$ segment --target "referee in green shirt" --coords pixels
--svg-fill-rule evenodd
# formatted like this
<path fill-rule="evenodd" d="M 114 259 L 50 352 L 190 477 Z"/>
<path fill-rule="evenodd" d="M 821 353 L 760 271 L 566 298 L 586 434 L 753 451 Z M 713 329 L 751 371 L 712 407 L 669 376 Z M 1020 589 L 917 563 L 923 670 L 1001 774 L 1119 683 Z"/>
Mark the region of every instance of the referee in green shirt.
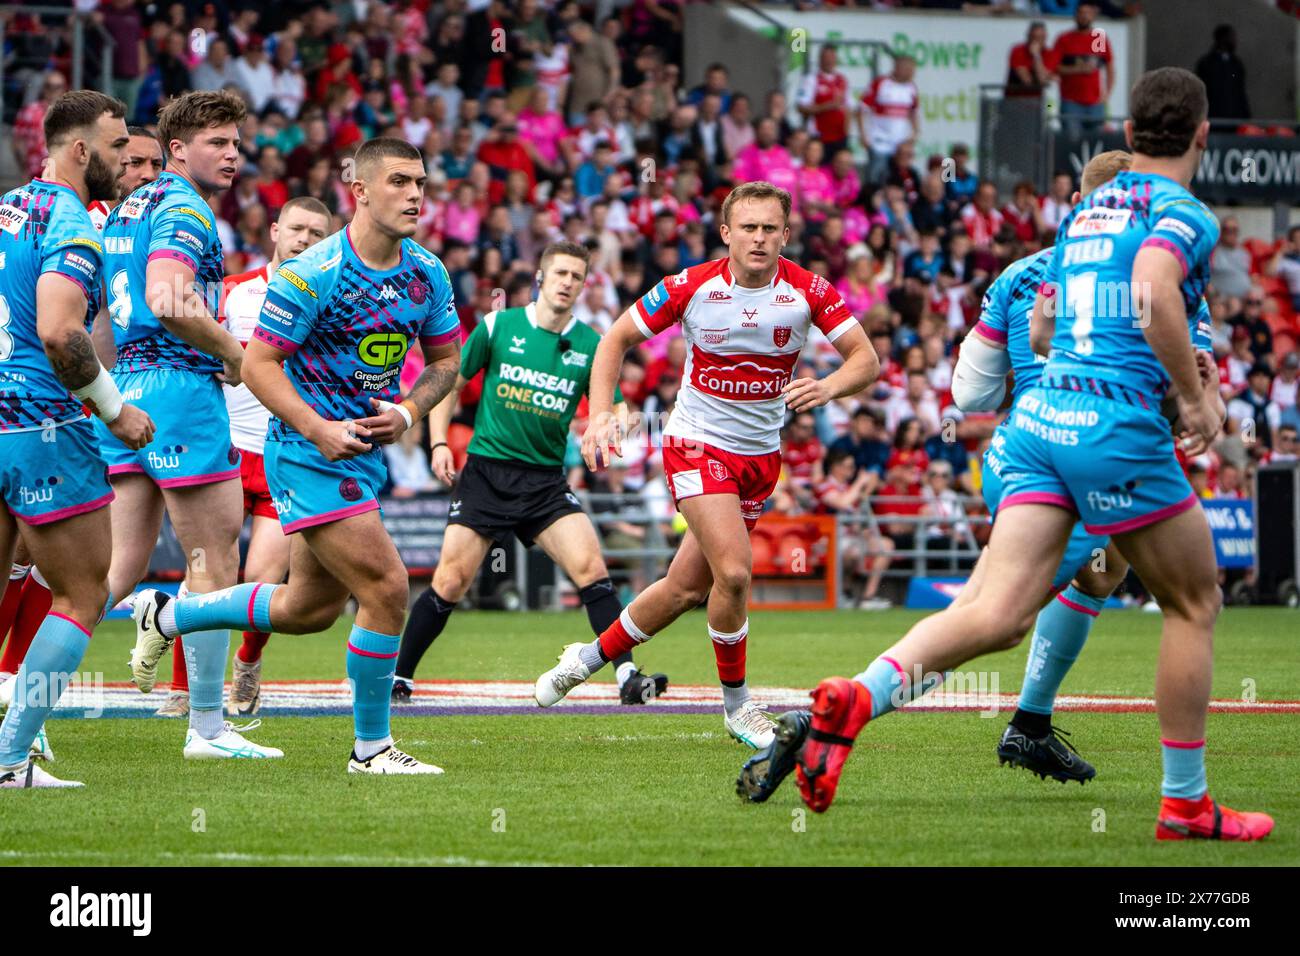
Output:
<path fill-rule="evenodd" d="M 456 387 L 429 415 L 434 475 L 449 484 L 456 479 L 441 554 L 430 585 L 414 603 L 403 634 L 392 693 L 395 701 L 410 701 L 417 666 L 474 580 L 490 547 L 513 532 L 525 546 L 539 545 L 575 584 L 597 637 L 616 621 L 622 609 L 605 564 L 596 530 L 564 478 L 563 463 L 570 423 L 588 387 L 592 358 L 601 337 L 571 315 L 590 266 L 588 249 L 574 242 L 555 242 L 540 257 L 538 299 L 526 307 L 489 312 L 473 331 L 462 349 L 460 374 Z M 446 437 L 460 389 L 482 368 L 486 373 L 465 468 L 457 478 Z M 641 675 L 629 654 L 615 660 L 622 703 L 641 704 L 666 690 L 666 675 Z M 622 396 L 616 392 L 619 413 L 625 411 Z"/>

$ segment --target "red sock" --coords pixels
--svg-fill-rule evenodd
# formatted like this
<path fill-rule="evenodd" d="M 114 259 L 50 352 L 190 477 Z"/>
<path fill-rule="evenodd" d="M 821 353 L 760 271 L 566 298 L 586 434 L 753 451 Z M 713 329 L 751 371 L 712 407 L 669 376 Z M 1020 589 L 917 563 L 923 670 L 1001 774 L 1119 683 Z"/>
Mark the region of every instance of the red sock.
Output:
<path fill-rule="evenodd" d="M 237 652 L 239 659 L 245 663 L 254 663 L 260 659 L 264 647 L 269 640 L 270 634 L 256 631 L 243 631 L 243 641 Z"/>
<path fill-rule="evenodd" d="M 0 662 L 0 671 L 17 673 L 36 633 L 48 614 L 52 605 L 52 595 L 49 589 L 37 580 L 34 574 L 29 574 L 23 586 L 10 638 Z"/>
<path fill-rule="evenodd" d="M 178 635 L 173 646 L 173 676 L 170 690 L 174 692 L 189 692 L 188 678 L 182 642 L 182 638 Z"/>
<path fill-rule="evenodd" d="M 714 648 L 718 674 L 720 682 L 734 684 L 746 680 L 746 651 L 748 620 L 738 631 L 734 633 L 719 632 L 710 626 L 709 633 Z"/>
<path fill-rule="evenodd" d="M 648 638 L 633 625 L 633 629 L 637 631 L 636 635 L 631 634 L 624 625 L 625 610 L 599 637 L 599 641 L 602 653 L 607 660 L 611 661 L 622 655 L 631 651 L 635 646 Z M 632 623 L 629 616 L 628 622 Z"/>
<path fill-rule="evenodd" d="M 10 578 L 0 599 L 0 644 L 3 644 L 5 637 L 9 632 L 14 622 L 19 605 L 26 576 L 19 578 Z"/>

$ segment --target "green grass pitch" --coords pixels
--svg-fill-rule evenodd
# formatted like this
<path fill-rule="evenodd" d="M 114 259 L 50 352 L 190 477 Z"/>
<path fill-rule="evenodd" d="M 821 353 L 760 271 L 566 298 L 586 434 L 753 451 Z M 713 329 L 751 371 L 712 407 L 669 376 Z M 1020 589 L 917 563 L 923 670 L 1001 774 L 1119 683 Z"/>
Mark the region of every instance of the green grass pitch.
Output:
<path fill-rule="evenodd" d="M 0 800 L 0 862 L 19 865 L 650 864 L 775 865 L 1295 865 L 1300 859 L 1300 714 L 1212 714 L 1208 734 L 1211 792 L 1227 804 L 1272 812 L 1278 823 L 1262 845 L 1156 844 L 1153 837 L 1160 768 L 1156 717 L 1150 713 L 1061 713 L 1057 719 L 1100 773 L 1093 783 L 1064 785 L 998 766 L 993 750 L 1008 714 L 991 719 L 972 713 L 901 713 L 868 727 L 849 761 L 834 808 L 823 817 L 804 812 L 791 779 L 765 806 L 744 805 L 733 793 L 733 780 L 749 751 L 726 737 L 720 715 L 667 715 L 622 708 L 605 715 L 394 717 L 401 747 L 448 770 L 438 778 L 370 778 L 345 774 L 352 724 L 344 717 L 271 717 L 250 737 L 286 750 L 284 761 L 185 762 L 182 724 L 158 719 L 53 720 L 49 725 L 58 774 L 86 781 L 84 791 L 7 792 Z M 898 637 L 919 614 L 896 611 L 879 613 L 755 613 L 751 621 L 750 682 L 757 686 L 810 686 L 829 673 L 853 674 Z M 530 680 L 551 664 L 563 643 L 590 636 L 583 614 L 458 613 L 424 662 L 420 678 Z M 1300 700 L 1300 618 L 1285 609 L 1230 609 L 1219 620 L 1214 697 L 1240 699 L 1247 687 L 1261 700 Z M 1062 693 L 1151 697 L 1159 616 L 1127 611 L 1104 613 Z M 692 613 L 640 651 L 642 669 L 666 670 L 677 684 L 706 684 L 716 680 L 702 613 Z M 324 635 L 273 638 L 265 657 L 265 680 L 342 679 L 346 623 Z M 127 623 L 111 622 L 97 633 L 82 669 L 124 681 L 131 637 Z M 964 669 L 997 672 L 1003 693 L 1018 691 L 1027 642 L 1016 650 L 983 658 Z"/>

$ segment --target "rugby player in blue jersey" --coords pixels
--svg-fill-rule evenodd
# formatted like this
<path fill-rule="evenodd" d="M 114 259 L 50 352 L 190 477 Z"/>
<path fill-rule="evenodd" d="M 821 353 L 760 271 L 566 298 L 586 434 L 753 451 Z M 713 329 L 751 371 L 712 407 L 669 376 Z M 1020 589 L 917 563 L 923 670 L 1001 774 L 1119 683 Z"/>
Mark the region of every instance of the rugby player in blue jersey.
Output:
<path fill-rule="evenodd" d="M 420 151 L 402 140 L 380 137 L 364 143 L 355 156 L 351 191 L 358 207 L 351 225 L 283 264 L 272 277 L 255 336 L 244 359 L 244 383 L 272 414 L 264 455 L 267 481 L 285 532 L 292 536 L 288 584 L 249 583 L 220 592 L 174 600 L 154 590 L 142 591 L 134 603 L 138 657 L 153 664 L 178 634 L 233 627 L 286 634 L 315 633 L 331 626 L 354 594 L 359 608 L 347 644 L 346 669 L 353 688 L 354 740 L 348 772 L 384 774 L 437 774 L 442 770 L 395 749 L 390 732 L 390 696 L 409 592 L 408 574 L 380 519 L 378 495 L 387 473 L 380 445 L 392 442 L 447 395 L 459 372 L 459 327 L 449 278 L 442 262 L 413 241 L 426 175 Z M 405 398 L 399 395 L 399 377 L 408 348 L 418 342 L 427 365 Z"/>
<path fill-rule="evenodd" d="M 0 788 L 77 787 L 81 783 L 57 779 L 30 761 L 29 747 L 79 664 L 107 599 L 112 534 L 107 506 L 113 497 L 93 429 L 82 406 L 88 407 L 123 446 L 137 450 L 149 444 L 155 428 L 147 412 L 124 403 L 119 387 L 98 360 L 88 331 L 100 304 L 101 243 L 86 208 L 90 202 L 115 198 L 128 138 L 124 103 L 94 91 L 73 91 L 55 99 L 43 119 L 49 158 L 44 177 L 0 196 L 0 494 L 0 565 L 10 560 L 19 536 L 49 582 L 53 602 L 19 669 L 11 702 L 0 729 Z"/>
<path fill-rule="evenodd" d="M 1037 345 L 1050 332 L 1051 356 L 1038 385 L 1018 398 L 1006 436 L 1002 499 L 986 557 L 987 565 L 975 600 L 926 618 L 854 679 L 828 678 L 817 687 L 808 729 L 792 719 L 785 736 L 804 735 L 796 756 L 800 797 L 817 813 L 831 806 L 845 760 L 863 726 L 937 685 L 945 671 L 1015 640 L 1053 582 L 1077 519 L 1092 533 L 1109 535 L 1155 596 L 1165 618 L 1155 685 L 1164 772 L 1155 838 L 1251 841 L 1267 836 L 1274 824 L 1266 813 L 1232 811 L 1209 797 L 1204 763 L 1205 727 L 1211 683 L 1213 626 L 1221 601 L 1208 521 L 1174 457 L 1173 439 L 1161 406 L 1169 396 L 1176 404 L 1180 443 L 1194 457 L 1210 445 L 1222 424 L 1221 408 L 1210 395 L 1187 328 L 1206 286 L 1218 226 L 1211 212 L 1187 191 L 1209 137 L 1204 83 L 1184 69 L 1164 68 L 1146 73 L 1134 87 L 1125 134 L 1134 154 L 1131 169 L 1085 197 L 1062 222 L 1043 292 L 1060 310 L 1035 310 L 1030 339 Z"/>

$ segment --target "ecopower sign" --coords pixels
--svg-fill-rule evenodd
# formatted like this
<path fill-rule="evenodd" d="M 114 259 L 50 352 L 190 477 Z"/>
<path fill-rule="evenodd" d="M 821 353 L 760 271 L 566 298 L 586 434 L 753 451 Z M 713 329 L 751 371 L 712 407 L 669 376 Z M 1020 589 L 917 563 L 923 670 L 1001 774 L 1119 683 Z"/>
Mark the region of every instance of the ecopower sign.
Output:
<path fill-rule="evenodd" d="M 871 50 L 863 41 L 883 44 L 895 53 L 912 55 L 917 61 L 916 83 L 920 94 L 920 134 L 917 145 L 921 161 L 933 154 L 946 156 L 955 141 L 967 144 L 977 160 L 980 85 L 1005 83 L 1011 48 L 1024 41 L 1030 23 L 1037 18 L 1047 23 L 1049 48 L 1060 34 L 1074 28 L 1073 19 L 1057 17 L 975 16 L 937 12 L 918 14 L 872 12 L 800 12 L 765 6 L 766 20 L 741 7 L 729 7 L 729 15 L 756 31 L 770 33 L 772 19 L 806 39 L 806 52 L 793 52 L 786 81 L 788 99 L 793 113 L 797 91 L 807 63 L 815 70 L 819 50 L 826 41 L 839 44 L 839 70 L 848 78 L 852 110 L 872 81 Z M 1127 114 L 1127 92 L 1133 80 L 1129 64 L 1133 30 L 1130 21 L 1097 20 L 1096 26 L 1104 30 L 1112 51 L 1115 79 L 1108 102 L 1108 115 L 1123 116 Z M 880 69 L 886 73 L 892 68 L 889 56 L 880 56 Z M 1055 109 L 1056 87 L 1050 87 L 1047 96 L 1049 107 Z M 851 118 L 851 138 L 857 150 L 857 127 Z"/>

